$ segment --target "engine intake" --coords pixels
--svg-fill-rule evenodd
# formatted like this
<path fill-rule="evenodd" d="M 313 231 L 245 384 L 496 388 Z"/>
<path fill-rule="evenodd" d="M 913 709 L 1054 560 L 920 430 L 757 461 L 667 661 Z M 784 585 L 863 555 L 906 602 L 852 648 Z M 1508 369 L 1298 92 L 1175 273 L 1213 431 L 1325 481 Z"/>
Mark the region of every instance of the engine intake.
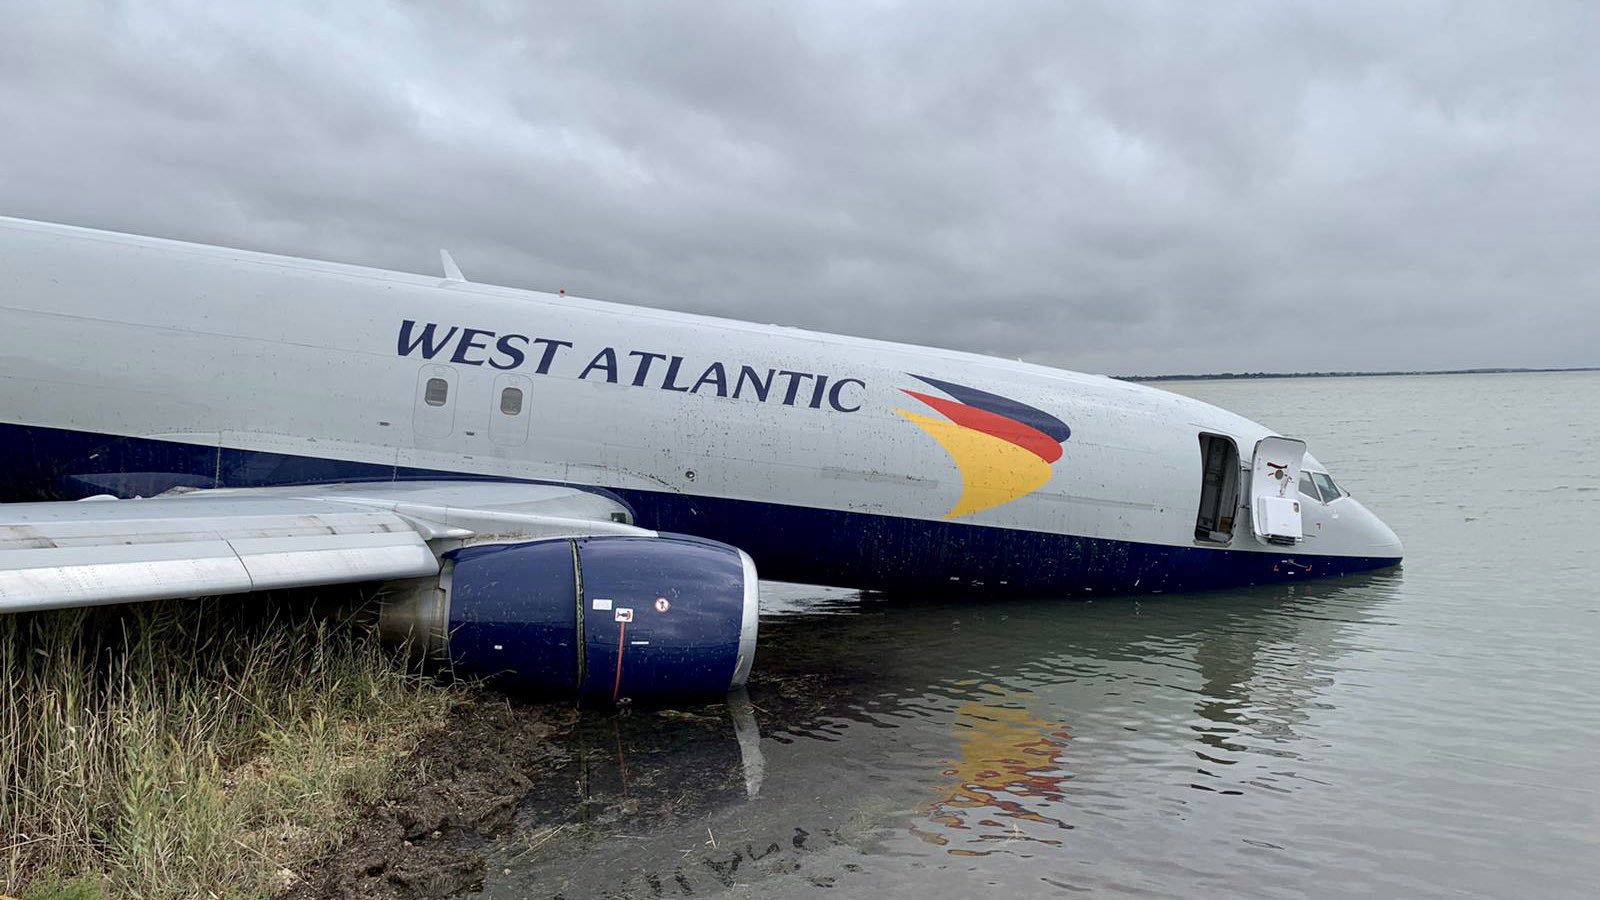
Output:
<path fill-rule="evenodd" d="M 575 695 L 584 705 L 682 699 L 718 695 L 745 684 L 755 653 L 758 606 L 757 572 L 748 555 L 729 545 L 687 536 L 664 534 L 657 536 L 605 536 L 469 546 L 448 553 L 438 581 L 412 585 L 384 604 L 379 628 L 386 639 L 409 646 L 510 690 L 545 695 Z"/>

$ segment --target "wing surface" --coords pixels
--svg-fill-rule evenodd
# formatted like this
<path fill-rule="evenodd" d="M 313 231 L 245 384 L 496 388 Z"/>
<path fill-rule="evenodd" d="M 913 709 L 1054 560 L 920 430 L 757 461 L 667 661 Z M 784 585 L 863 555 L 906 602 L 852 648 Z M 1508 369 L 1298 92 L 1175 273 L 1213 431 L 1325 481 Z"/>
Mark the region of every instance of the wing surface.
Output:
<path fill-rule="evenodd" d="M 501 482 L 426 481 L 322 485 L 312 487 L 202 490 L 145 499 L 93 498 L 81 501 L 0 505 L 0 613 L 428 576 L 439 572 L 442 553 L 465 544 L 612 533 L 653 534 L 631 526 L 627 506 L 605 495 L 565 487 Z"/>

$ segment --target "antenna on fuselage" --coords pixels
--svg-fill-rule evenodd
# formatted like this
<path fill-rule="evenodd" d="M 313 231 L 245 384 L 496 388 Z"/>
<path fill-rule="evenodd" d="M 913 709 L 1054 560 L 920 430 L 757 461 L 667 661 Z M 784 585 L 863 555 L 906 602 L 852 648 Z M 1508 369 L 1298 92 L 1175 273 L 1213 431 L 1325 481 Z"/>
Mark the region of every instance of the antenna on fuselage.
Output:
<path fill-rule="evenodd" d="M 465 282 L 469 281 L 464 276 L 448 250 L 441 248 L 439 252 L 442 266 L 444 270 L 446 280 Z"/>

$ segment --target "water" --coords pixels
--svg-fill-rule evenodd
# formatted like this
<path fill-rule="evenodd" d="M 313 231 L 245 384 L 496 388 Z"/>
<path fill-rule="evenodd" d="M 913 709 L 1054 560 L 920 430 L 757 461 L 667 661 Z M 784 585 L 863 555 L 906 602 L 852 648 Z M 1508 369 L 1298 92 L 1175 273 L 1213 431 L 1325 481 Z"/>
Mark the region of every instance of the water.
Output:
<path fill-rule="evenodd" d="M 1600 632 L 1600 373 L 1179 383 L 1170 386 L 1303 437 L 1339 480 L 1393 525 L 1407 545 L 1403 570 L 1333 581 L 1211 594 L 1083 602 L 890 603 L 810 588 L 774 586 L 748 708 L 587 718 L 568 738 L 574 761 L 549 773 L 519 816 L 516 836 L 494 851 L 484 897 L 916 897 L 923 900 L 980 896 L 1299 897 L 1593 897 L 1600 893 Z"/>

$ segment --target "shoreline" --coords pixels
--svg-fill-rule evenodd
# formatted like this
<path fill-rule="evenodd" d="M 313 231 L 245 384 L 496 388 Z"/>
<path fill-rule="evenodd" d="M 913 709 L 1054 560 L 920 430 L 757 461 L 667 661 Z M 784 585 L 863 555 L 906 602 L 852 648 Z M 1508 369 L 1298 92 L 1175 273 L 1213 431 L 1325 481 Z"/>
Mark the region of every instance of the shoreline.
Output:
<path fill-rule="evenodd" d="M 1388 371 L 1327 371 L 1276 373 L 1265 372 L 1233 373 L 1140 375 L 1121 375 L 1107 376 L 1117 380 L 1139 383 L 1174 381 L 1206 381 L 1284 379 L 1388 377 L 1493 374 L 1548 374 L 1600 372 L 1600 366 L 1530 368 L 1522 367 L 1496 367 L 1440 370 Z"/>
<path fill-rule="evenodd" d="M 354 826 L 331 852 L 305 865 L 288 888 L 274 896 L 278 900 L 437 900 L 482 887 L 491 843 L 510 832 L 524 800 L 537 787 L 532 774 L 566 764 L 570 755 L 564 743 L 553 739 L 573 726 L 579 713 L 562 705 L 524 703 L 475 686 L 455 704 L 441 726 L 423 737 L 395 774 L 382 798 L 356 812 Z"/>

